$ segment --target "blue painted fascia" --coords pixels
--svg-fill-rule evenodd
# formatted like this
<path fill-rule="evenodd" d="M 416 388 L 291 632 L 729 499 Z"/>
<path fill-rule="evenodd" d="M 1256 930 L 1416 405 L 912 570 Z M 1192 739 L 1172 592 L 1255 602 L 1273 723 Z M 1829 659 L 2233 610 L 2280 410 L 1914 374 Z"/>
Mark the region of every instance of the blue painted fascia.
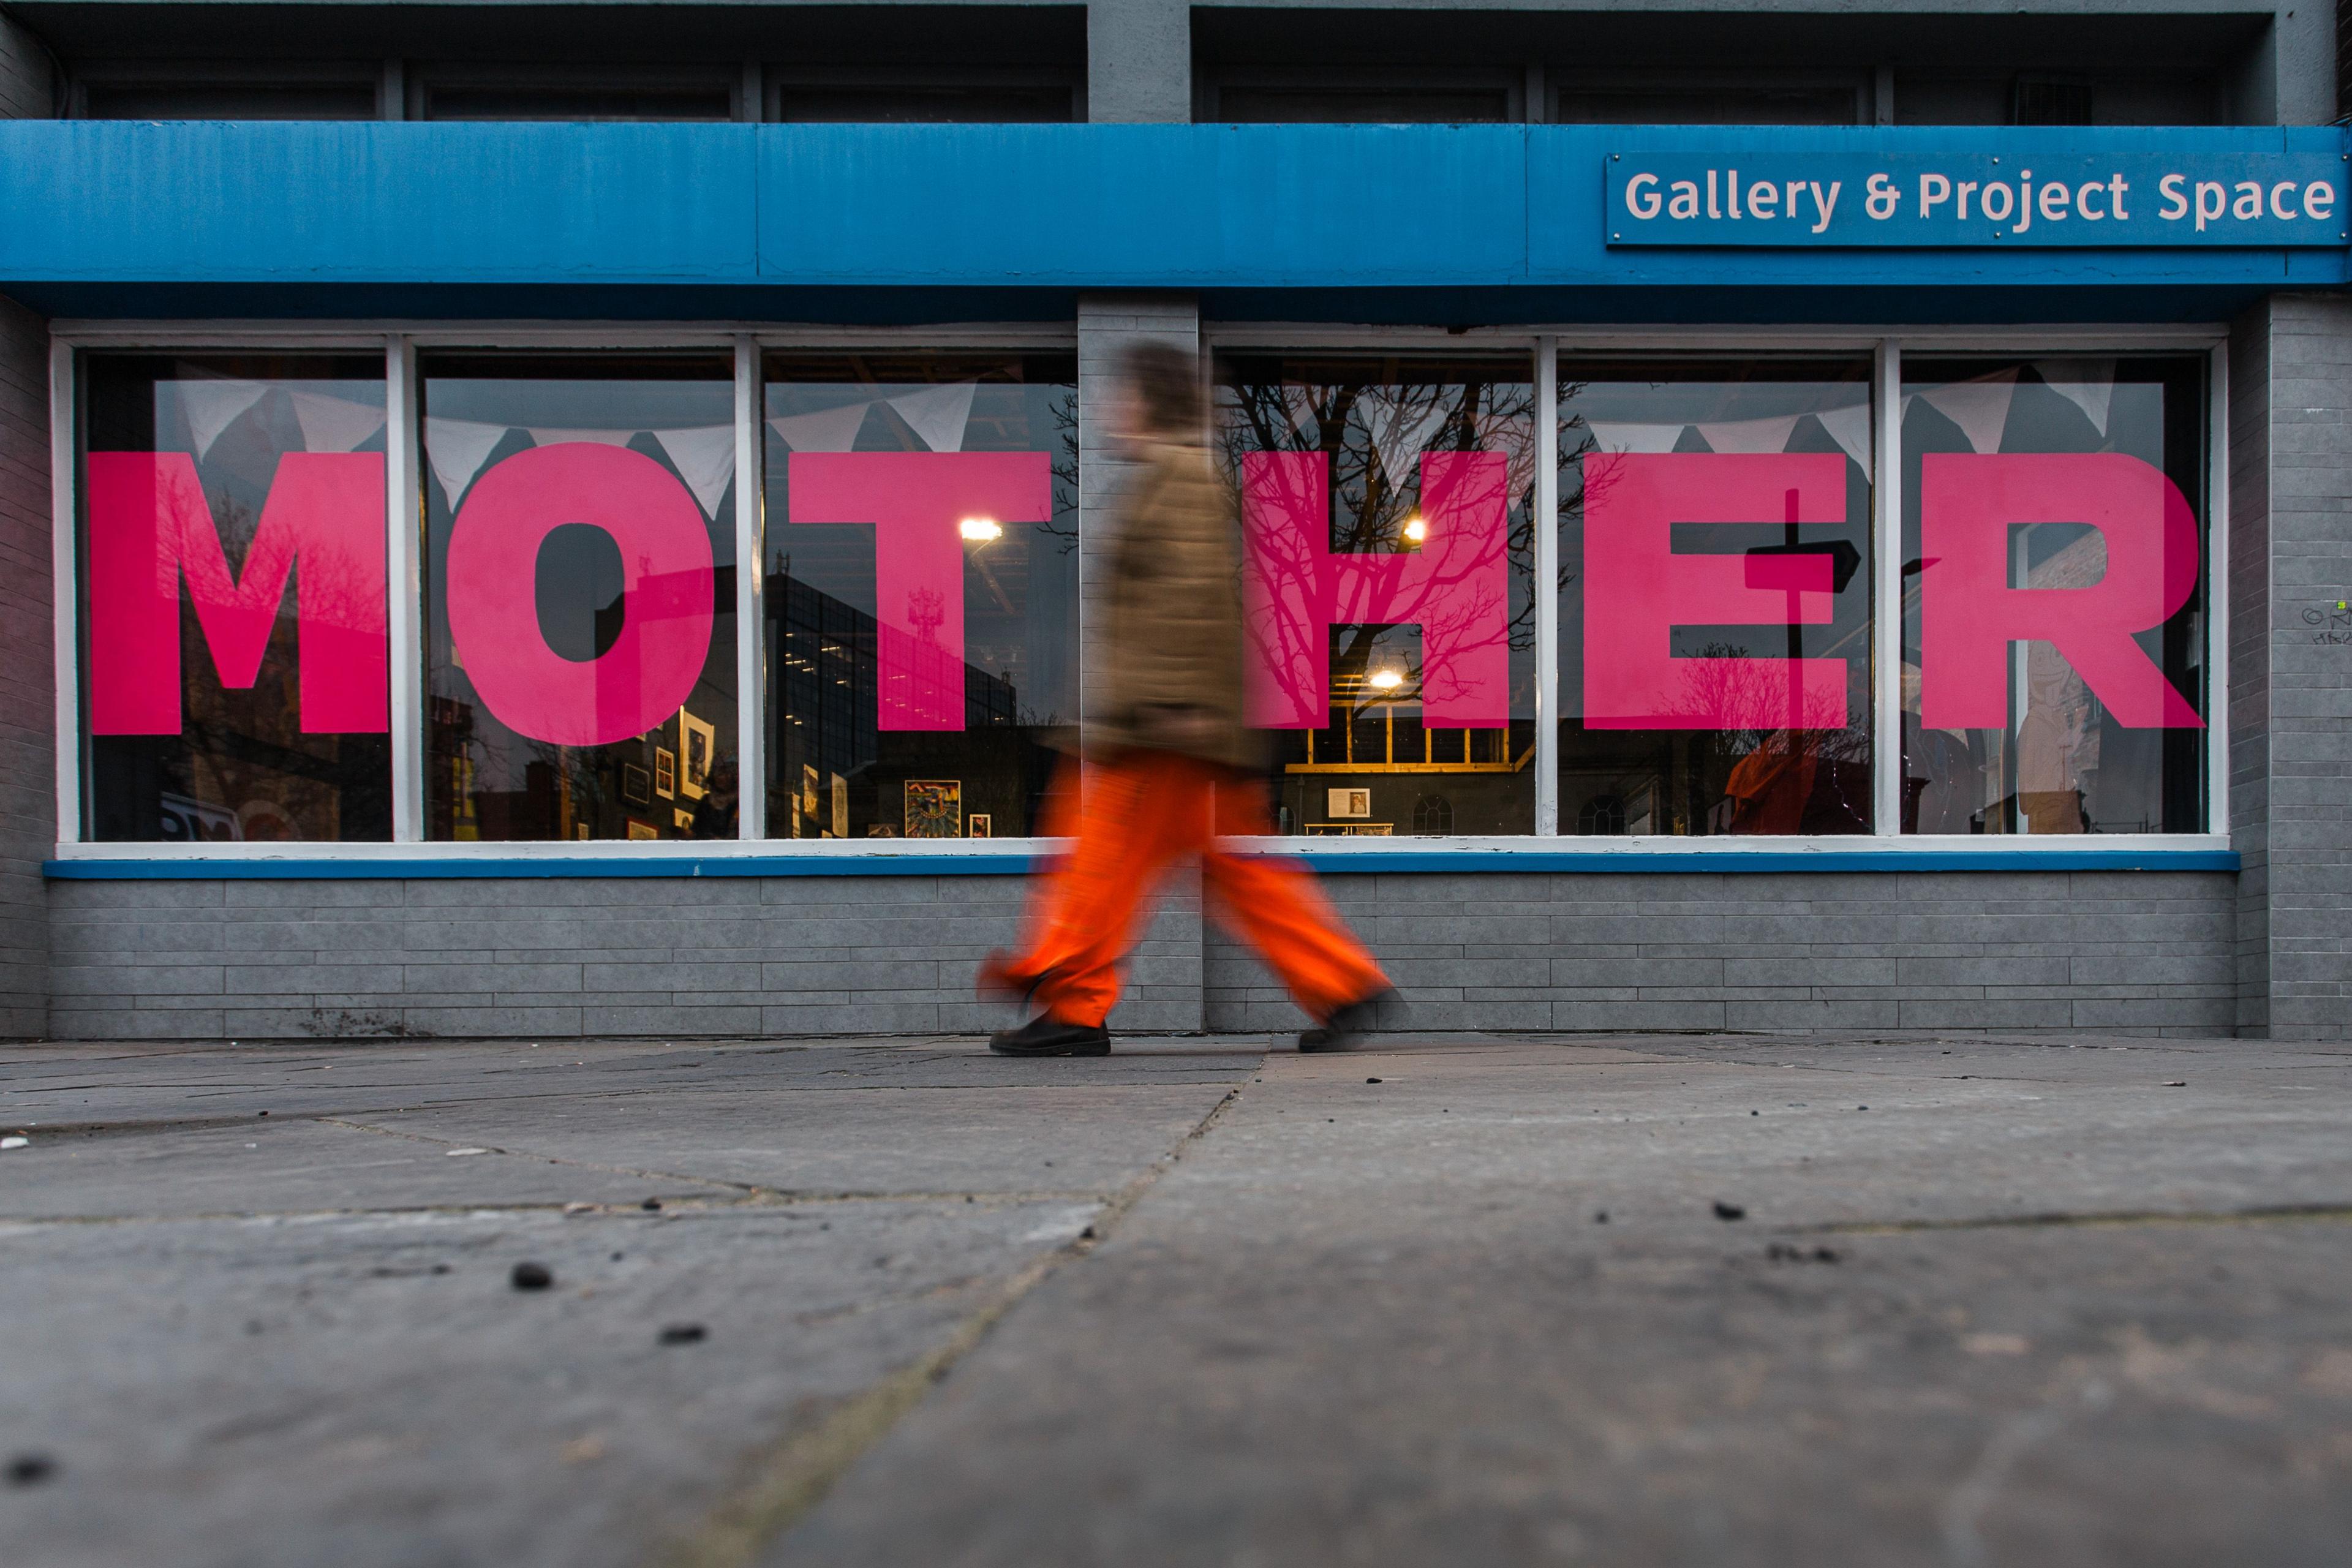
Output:
<path fill-rule="evenodd" d="M 758 161 L 754 127 L 722 125 L 420 124 L 361 122 L 11 121 L 0 122 L 0 270 L 8 279 L 153 282 L 495 281 L 687 283 L 756 278 L 754 216 Z"/>
<path fill-rule="evenodd" d="M 84 301 L 241 287 L 256 314 L 276 290 L 296 299 L 350 289 L 520 289 L 608 294 L 614 314 L 659 314 L 661 296 L 775 298 L 768 313 L 791 313 L 791 291 L 1060 291 L 1087 287 L 1393 294 L 1425 289 L 1555 300 L 1620 291 L 1652 299 L 1701 290 L 1862 299 L 2039 291 L 2092 301 L 2116 290 L 2235 300 L 2276 288 L 2338 288 L 2351 277 L 2345 249 L 1626 251 L 1603 243 L 1603 165 L 1612 146 L 1868 151 L 1994 148 L 2033 157 L 2122 148 L 2179 152 L 2346 151 L 2339 128 L 2125 130 L 2074 129 L 1103 125 L 809 126 L 0 121 L 0 287 L 26 298 L 79 290 Z M 1608 319 L 1607 306 L 1559 315 L 1558 319 Z M 576 297 L 563 313 L 594 313 Z"/>
<path fill-rule="evenodd" d="M 278 860 L 175 858 L 49 860 L 42 869 L 55 880 L 344 880 L 984 876 L 1025 875 L 1035 868 L 1036 858 L 1023 850 L 928 856 L 731 856 L 699 858 L 614 856 L 301 858 Z M 1306 850 L 1280 852 L 1324 875 L 1583 873 L 1689 875 L 2102 871 L 2238 872 L 2241 859 L 2234 850 L 2088 849 L 2021 851 L 1658 852 L 1396 850 L 1373 853 Z"/>
<path fill-rule="evenodd" d="M 937 126 L 761 127 L 761 260 L 764 277 L 817 283 L 925 283 L 977 279 L 1048 286 L 1295 288 L 1523 284 L 1528 279 L 1525 128 L 1511 126 L 1178 125 L 968 125 L 942 137 Z"/>

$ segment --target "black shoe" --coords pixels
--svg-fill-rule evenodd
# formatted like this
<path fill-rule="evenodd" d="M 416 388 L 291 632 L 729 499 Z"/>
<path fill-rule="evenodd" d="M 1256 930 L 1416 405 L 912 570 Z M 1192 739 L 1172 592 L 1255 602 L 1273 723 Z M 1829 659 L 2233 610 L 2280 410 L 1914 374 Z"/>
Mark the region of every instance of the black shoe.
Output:
<path fill-rule="evenodd" d="M 1017 1057 L 1063 1057 L 1104 1056 L 1110 1052 L 1110 1037 L 1104 1025 L 1085 1026 L 1064 1022 L 1043 1013 L 1020 1028 L 997 1032 L 991 1036 L 990 1049 L 995 1054 Z"/>
<path fill-rule="evenodd" d="M 1355 1048 L 1364 1034 L 1380 1027 L 1393 1026 L 1402 1019 L 1402 1004 L 1393 988 L 1387 987 L 1335 1010 L 1318 1027 L 1303 1032 L 1298 1037 L 1297 1049 L 1302 1053 L 1340 1052 Z"/>

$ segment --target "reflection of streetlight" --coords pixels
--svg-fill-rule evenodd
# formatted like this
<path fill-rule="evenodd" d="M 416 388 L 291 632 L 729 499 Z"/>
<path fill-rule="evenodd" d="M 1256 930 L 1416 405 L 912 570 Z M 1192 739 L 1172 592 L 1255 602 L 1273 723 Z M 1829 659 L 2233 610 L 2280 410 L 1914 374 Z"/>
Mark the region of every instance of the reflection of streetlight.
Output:
<path fill-rule="evenodd" d="M 1369 678 L 1369 684 L 1375 689 L 1382 690 L 1394 690 L 1403 684 L 1403 675 L 1393 669 L 1384 668 L 1374 672 Z"/>
<path fill-rule="evenodd" d="M 1408 542 L 1417 544 L 1423 542 L 1426 536 L 1426 524 L 1423 518 L 1417 515 L 1409 519 L 1403 525 L 1402 537 Z"/>
<path fill-rule="evenodd" d="M 982 546 L 1002 538 L 1003 530 L 998 521 L 985 516 L 970 516 L 961 520 L 959 526 L 960 534 L 966 542 Z M 969 558 L 969 563 L 977 568 L 997 603 L 1008 616 L 1016 613 L 1009 597 L 991 569 L 985 556 L 977 552 Z"/>

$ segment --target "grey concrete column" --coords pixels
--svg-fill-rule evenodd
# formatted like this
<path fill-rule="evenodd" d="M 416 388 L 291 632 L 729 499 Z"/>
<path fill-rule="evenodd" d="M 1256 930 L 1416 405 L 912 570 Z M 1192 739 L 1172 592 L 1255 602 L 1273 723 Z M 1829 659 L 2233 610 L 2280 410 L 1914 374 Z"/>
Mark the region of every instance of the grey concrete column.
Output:
<path fill-rule="evenodd" d="M 2271 619 L 2271 308 L 2267 300 L 2233 322 L 2228 353 L 2229 450 L 2215 458 L 2227 464 L 2229 581 L 2213 591 L 2225 595 L 2229 612 L 2229 734 L 2208 740 L 2229 745 L 2230 831 L 2241 860 L 2236 916 L 2237 1033 L 2261 1037 L 2270 1029 L 2269 840 Z"/>
<path fill-rule="evenodd" d="M 1187 122 L 1192 118 L 1191 14 L 1189 0 L 1089 0 L 1087 22 L 1088 119 L 1098 122 Z"/>
<path fill-rule="evenodd" d="M 2262 890 L 2268 979 L 2267 1033 L 2273 1039 L 2340 1040 L 2352 1037 L 2352 301 L 2336 296 L 2280 296 L 2268 310 L 2267 647 L 2263 665 L 2266 764 Z"/>
<path fill-rule="evenodd" d="M 1192 296 L 1172 294 L 1081 296 L 1078 309 L 1081 640 L 1089 652 L 1082 668 L 1081 709 L 1094 713 L 1095 688 L 1083 672 L 1100 666 L 1094 651 L 1103 626 L 1117 508 L 1133 468 L 1113 447 L 1103 416 L 1123 349 L 1139 339 L 1159 339 L 1197 354 L 1200 340 L 1198 308 Z M 1205 1027 L 1202 900 L 1197 875 L 1190 870 L 1171 884 L 1135 957 L 1128 993 L 1109 1021 L 1114 1030 L 1197 1032 Z"/>
<path fill-rule="evenodd" d="M 2338 115 L 2336 71 L 2336 6 L 2305 4 L 2275 8 L 2267 49 L 2256 51 L 2259 63 L 2269 69 L 2274 86 L 2270 115 L 2252 121 L 2291 125 L 2319 125 L 2330 122 Z"/>
<path fill-rule="evenodd" d="M 49 337 L 43 319 L 0 298 L 0 1037 L 37 1037 L 47 1032 L 49 937 L 47 889 L 39 869 L 55 842 L 50 454 L 47 387 Z M 0 118 L 48 117 L 56 112 L 54 67 L 46 50 L 15 20 L 0 16 Z"/>

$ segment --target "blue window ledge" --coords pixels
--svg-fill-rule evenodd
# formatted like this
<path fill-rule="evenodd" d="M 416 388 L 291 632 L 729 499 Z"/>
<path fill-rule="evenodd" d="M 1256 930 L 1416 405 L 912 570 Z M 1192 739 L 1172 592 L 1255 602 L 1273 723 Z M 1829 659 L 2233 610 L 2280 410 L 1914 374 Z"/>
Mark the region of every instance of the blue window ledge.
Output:
<path fill-rule="evenodd" d="M 726 855 L 703 858 L 611 856 L 294 858 L 79 858 L 46 861 L 43 874 L 57 880 L 655 879 L 815 877 L 1019 876 L 1033 870 L 1036 858 L 1024 849 L 917 856 Z M 2050 850 L 1907 850 L 1754 852 L 1401 850 L 1391 852 L 1287 851 L 1288 856 L 1324 875 L 1574 873 L 1590 875 L 2126 871 L 2238 872 L 2241 857 L 2231 849 L 2084 848 Z"/>

